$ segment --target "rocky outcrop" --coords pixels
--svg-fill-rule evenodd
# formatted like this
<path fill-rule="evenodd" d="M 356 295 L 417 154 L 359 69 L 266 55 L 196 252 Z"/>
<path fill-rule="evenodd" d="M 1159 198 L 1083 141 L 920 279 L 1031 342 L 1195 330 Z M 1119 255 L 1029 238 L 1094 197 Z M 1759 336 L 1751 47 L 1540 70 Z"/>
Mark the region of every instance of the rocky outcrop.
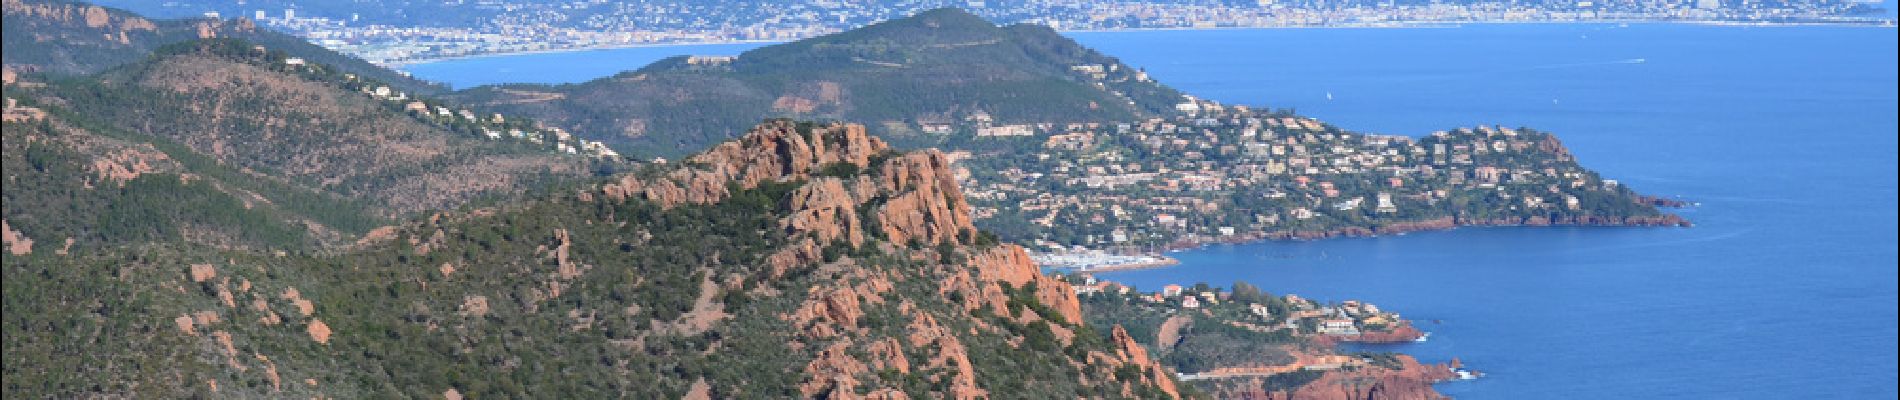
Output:
<path fill-rule="evenodd" d="M 986 397 L 989 393 L 980 387 L 975 380 L 975 370 L 969 358 L 966 347 L 953 331 L 939 323 L 935 317 L 924 313 L 916 313 L 908 326 L 909 333 L 906 340 L 914 348 L 935 349 L 930 358 L 921 362 L 920 369 L 941 369 L 948 370 L 948 376 L 939 373 L 935 378 L 939 384 L 944 384 L 944 380 L 948 379 L 946 395 L 951 398 L 960 399 L 974 399 Z"/>
<path fill-rule="evenodd" d="M 1080 303 L 1076 296 L 1074 288 L 1067 282 L 1044 275 L 1022 247 L 1014 245 L 999 245 L 973 256 L 970 263 L 979 272 L 977 278 L 987 286 L 977 290 L 983 294 L 982 298 L 985 305 L 1002 308 L 1009 300 L 997 284 L 1007 284 L 1012 287 L 1020 288 L 1032 285 L 1036 288 L 1034 295 L 1037 300 L 1060 315 L 1040 316 L 1047 319 L 1073 324 L 1082 322 Z"/>
<path fill-rule="evenodd" d="M 1550 155 L 1556 162 L 1574 162 L 1575 158 L 1555 135 L 1545 135 L 1544 138 L 1537 143 L 1537 151 Z"/>
<path fill-rule="evenodd" d="M 0 237 L 3 237 L 4 245 L 8 254 L 15 255 L 23 255 L 30 254 L 32 250 L 33 240 L 25 236 L 22 232 L 14 230 L 11 226 L 2 220 L 0 220 Z"/>
<path fill-rule="evenodd" d="M 847 188 L 843 180 L 831 177 L 820 177 L 794 191 L 788 201 L 788 207 L 791 211 L 782 223 L 790 233 L 810 232 L 818 242 L 829 242 L 835 240 L 844 240 L 854 247 L 864 242 L 865 234 L 863 225 L 856 210 L 860 200 Z"/>
<path fill-rule="evenodd" d="M 886 197 L 875 213 L 881 233 L 894 244 L 961 244 L 975 233 L 967 203 L 943 154 L 934 150 L 915 152 L 891 158 L 880 166 L 872 166 L 873 159 L 890 149 L 882 140 L 866 135 L 862 126 L 853 124 L 807 125 L 782 120 L 763 123 L 739 140 L 727 142 L 686 160 L 687 167 L 673 170 L 655 179 L 631 174 L 600 188 L 604 197 L 618 201 L 640 197 L 666 207 L 717 202 L 728 197 L 728 184 L 747 190 L 762 183 L 811 178 L 811 183 L 797 190 L 788 205 L 792 213 L 784 223 L 793 233 L 810 232 L 821 242 L 842 239 L 861 244 L 866 223 L 858 218 L 855 207 L 878 195 Z M 834 165 L 848 165 L 852 171 L 878 167 L 875 180 L 813 177 Z"/>
<path fill-rule="evenodd" d="M 1009 244 L 973 246 L 977 233 L 966 201 L 944 154 L 933 149 L 891 156 L 888 147 L 855 124 L 811 125 L 771 120 L 751 130 L 746 136 L 687 159 L 680 168 L 624 176 L 594 192 L 607 201 L 650 201 L 662 207 L 715 203 L 733 196 L 728 190 L 756 188 L 767 183 L 805 181 L 782 199 L 779 227 L 790 236 L 788 243 L 766 257 L 767 276 L 779 277 L 794 269 L 812 268 L 831 279 L 808 288 L 794 309 L 779 316 L 798 336 L 791 348 L 817 345 L 815 358 L 805 364 L 798 392 L 805 397 L 906 398 L 873 372 L 922 373 L 946 398 L 973 399 L 992 395 L 981 384 L 962 335 L 1004 331 L 979 319 L 967 333 L 941 323 L 945 315 L 929 313 L 908 300 L 896 305 L 908 331 L 903 338 L 875 337 L 865 325 L 867 309 L 886 307 L 895 287 L 894 281 L 919 275 L 859 267 L 861 261 L 824 252 L 842 242 L 854 248 L 873 244 L 887 251 L 909 248 L 908 259 L 927 262 L 921 278 L 936 280 L 938 295 L 959 300 L 963 310 L 988 309 L 994 315 L 1009 315 L 1012 290 L 1023 290 L 1043 307 L 1022 310 L 1013 317 L 1016 324 L 1048 319 L 1059 343 L 1074 343 L 1074 326 L 1084 323 L 1079 301 L 1071 284 L 1042 274 L 1023 248 Z M 1127 394 L 1144 385 L 1178 396 L 1172 376 L 1118 326 L 1114 345 L 1075 362 L 1102 362 L 1111 369 L 1139 364 L 1143 378 L 1122 384 Z"/>
<path fill-rule="evenodd" d="M 847 353 L 850 341 L 838 341 L 821 351 L 817 357 L 805 367 L 804 372 L 808 380 L 799 386 L 800 393 L 807 398 L 832 398 L 854 394 L 860 383 L 855 377 L 870 371 L 867 366 Z"/>
<path fill-rule="evenodd" d="M 1396 357 L 1399 363 L 1399 368 L 1360 368 L 1329 371 L 1318 380 L 1308 383 L 1292 393 L 1288 398 L 1297 400 L 1356 399 L 1448 399 L 1433 389 L 1432 384 L 1455 377 L 1450 368 L 1443 365 L 1422 365 L 1410 356 L 1400 355 Z"/>
<path fill-rule="evenodd" d="M 882 140 L 866 135 L 862 126 L 853 124 L 803 125 L 787 120 L 774 120 L 760 125 L 738 140 L 723 143 L 686 161 L 687 167 L 674 170 L 657 179 L 644 180 L 635 175 L 627 175 L 617 182 L 604 186 L 601 191 L 609 198 L 618 200 L 639 197 L 670 207 L 687 203 L 702 204 L 720 201 L 729 195 L 726 188 L 729 182 L 743 189 L 753 188 L 764 182 L 774 182 L 808 178 L 830 164 L 843 163 L 862 168 L 868 167 L 872 157 L 890 149 Z"/>
<path fill-rule="evenodd" d="M 1409 323 L 1404 323 L 1396 328 L 1385 331 L 1368 331 L 1355 335 L 1322 335 L 1314 337 L 1314 343 L 1323 346 L 1332 346 L 1338 343 L 1346 342 L 1365 343 L 1404 343 L 1411 342 L 1424 336 L 1424 332 Z"/>
<path fill-rule="evenodd" d="M 147 19 L 131 15 L 115 16 L 104 7 L 80 4 L 32 3 L 19 0 L 6 0 L 0 3 L 0 9 L 10 17 L 18 16 L 26 18 L 34 18 L 74 25 L 80 25 L 105 32 L 105 37 L 122 44 L 127 42 L 126 34 L 130 32 L 151 32 L 157 29 L 157 25 Z"/>
<path fill-rule="evenodd" d="M 312 340 L 320 344 L 326 344 L 333 333 L 326 323 L 320 320 L 312 319 L 306 328 L 307 333 L 311 336 Z"/>
<path fill-rule="evenodd" d="M 1116 351 L 1118 356 L 1123 362 L 1137 365 L 1141 368 L 1144 382 L 1158 387 L 1163 391 L 1176 399 L 1180 397 L 1177 387 L 1171 377 L 1172 375 L 1155 360 L 1148 355 L 1145 348 L 1133 339 L 1122 326 L 1117 325 L 1112 328 L 1111 335 L 1112 346 Z"/>
<path fill-rule="evenodd" d="M 963 243 L 968 236 L 976 233 L 970 217 L 970 209 L 943 154 L 935 150 L 909 153 L 891 160 L 885 164 L 879 174 L 883 191 L 892 194 L 890 200 L 878 210 L 878 221 L 891 243 L 906 244 L 914 242 L 924 244 Z"/>

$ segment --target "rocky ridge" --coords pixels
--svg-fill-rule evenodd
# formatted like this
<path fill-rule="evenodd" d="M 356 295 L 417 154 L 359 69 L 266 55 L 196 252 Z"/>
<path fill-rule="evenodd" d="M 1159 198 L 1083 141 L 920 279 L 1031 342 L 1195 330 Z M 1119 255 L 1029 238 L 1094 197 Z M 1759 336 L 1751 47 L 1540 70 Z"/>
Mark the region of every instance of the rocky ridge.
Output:
<path fill-rule="evenodd" d="M 1051 314 L 1025 311 L 1013 317 L 1020 321 L 1048 320 L 1065 345 L 1075 339 L 1073 328 L 1082 322 L 1079 303 L 1069 283 L 1043 275 L 1021 247 L 1007 243 L 975 249 L 977 230 L 970 224 L 969 209 L 941 152 L 929 150 L 893 155 L 887 145 L 857 125 L 811 125 L 776 119 L 760 125 L 745 136 L 688 159 L 683 167 L 653 178 L 628 175 L 598 188 L 604 198 L 616 201 L 642 199 L 666 206 L 717 202 L 730 196 L 732 189 L 750 189 L 763 184 L 807 181 L 786 199 L 787 216 L 780 223 L 795 242 L 769 257 L 774 276 L 804 265 L 825 263 L 821 248 L 835 244 L 853 247 L 869 245 L 873 236 L 887 239 L 880 245 L 947 246 L 969 254 L 967 268 L 948 267 L 938 286 L 941 296 L 963 299 L 964 308 L 1011 316 L 1009 291 L 1022 287 Z M 787 319 L 811 339 L 837 339 L 804 369 L 810 378 L 800 387 L 804 396 L 855 392 L 860 382 L 853 376 L 884 368 L 948 370 L 948 398 L 983 398 L 988 394 L 976 380 L 960 336 L 904 300 L 889 298 L 895 276 L 869 270 L 846 270 L 847 279 L 809 289 L 814 295 Z M 1116 367 L 1132 363 L 1144 372 L 1139 384 L 1156 386 L 1172 396 L 1179 396 L 1170 375 L 1119 327 L 1113 329 L 1114 352 L 1092 352 L 1086 360 Z M 868 304 L 898 301 L 900 313 L 910 319 L 907 338 L 852 338 Z M 897 347 L 938 349 L 929 359 L 908 360 Z M 840 170 L 877 172 L 853 176 L 822 176 Z M 850 349 L 862 349 L 873 358 L 867 361 L 852 357 Z M 895 393 L 892 388 L 874 388 L 872 398 Z"/>

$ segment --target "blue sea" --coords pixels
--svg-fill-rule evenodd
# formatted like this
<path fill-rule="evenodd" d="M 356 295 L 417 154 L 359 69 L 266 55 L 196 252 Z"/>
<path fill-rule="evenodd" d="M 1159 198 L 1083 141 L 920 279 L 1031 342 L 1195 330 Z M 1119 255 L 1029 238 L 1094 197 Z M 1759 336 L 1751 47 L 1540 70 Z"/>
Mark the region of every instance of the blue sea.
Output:
<path fill-rule="evenodd" d="M 603 49 L 522 54 L 477 56 L 401 66 L 402 70 L 424 79 L 445 83 L 458 90 L 482 85 L 512 83 L 545 83 L 549 84 L 574 83 L 610 76 L 623 71 L 636 69 L 668 57 L 683 55 L 734 55 L 773 43 L 751 42 L 747 43 L 686 45 L 659 45 Z"/>
<path fill-rule="evenodd" d="M 1702 205 L 1678 211 L 1698 224 L 1693 228 L 1476 228 L 1376 238 L 1218 246 L 1172 254 L 1183 262 L 1172 268 L 1101 274 L 1145 289 L 1173 283 L 1249 281 L 1270 291 L 1331 300 L 1360 299 L 1400 312 L 1433 333 L 1429 342 L 1381 347 L 1440 363 L 1456 357 L 1488 377 L 1438 386 L 1445 394 L 1468 399 L 1673 398 L 1894 398 L 1896 394 L 1897 289 L 1897 154 L 1896 31 L 1890 28 L 1738 27 L 1667 24 L 1505 24 L 1413 29 L 1289 29 L 1075 33 L 1071 37 L 1148 71 L 1160 80 L 1203 97 L 1226 102 L 1291 108 L 1351 129 L 1408 136 L 1479 123 L 1528 126 L 1557 133 L 1585 165 L 1650 194 L 1680 196 Z M 418 75 L 463 85 L 526 77 L 566 83 L 601 76 L 659 56 L 610 52 L 546 63 L 550 55 L 479 58 L 412 67 Z M 588 62 L 602 72 L 580 77 L 537 67 L 575 68 Z M 718 54 L 736 49 L 680 47 L 673 54 Z"/>

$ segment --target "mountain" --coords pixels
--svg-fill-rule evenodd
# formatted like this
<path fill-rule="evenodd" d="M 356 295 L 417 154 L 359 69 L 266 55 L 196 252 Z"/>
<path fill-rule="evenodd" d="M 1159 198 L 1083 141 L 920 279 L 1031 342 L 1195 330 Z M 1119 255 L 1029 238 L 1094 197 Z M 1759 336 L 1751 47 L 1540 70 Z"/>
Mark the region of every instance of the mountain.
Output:
<path fill-rule="evenodd" d="M 152 51 L 162 46 L 196 39 L 235 38 L 270 47 L 310 61 L 330 65 L 347 72 L 386 83 L 397 89 L 413 93 L 438 93 L 445 89 L 441 85 L 425 82 L 310 43 L 300 38 L 259 28 L 249 19 L 220 20 L 209 18 L 153 20 L 123 10 L 64 0 L 2 0 L 0 7 L 4 12 L 4 43 L 7 50 L 0 63 L 17 72 L 39 72 L 60 75 L 85 75 L 141 60 Z"/>
<path fill-rule="evenodd" d="M 486 137 L 480 132 L 535 130 L 521 122 L 511 125 L 411 109 L 429 103 L 416 99 L 377 98 L 381 83 L 236 39 L 207 39 L 169 45 L 140 61 L 119 66 L 90 78 L 45 80 L 8 71 L 8 180 L 41 182 L 35 185 L 7 185 L 6 217 L 12 227 L 50 247 L 71 237 L 82 246 L 104 246 L 184 237 L 199 244 L 296 249 L 318 244 L 340 245 L 392 220 L 489 199 L 506 198 L 612 169 L 616 162 L 562 154 L 545 143 Z M 164 199 L 182 196 L 234 207 L 204 208 Z M 131 214 L 88 215 L 92 206 Z M 155 198 L 136 195 L 144 188 L 166 193 Z M 268 235 L 244 234 L 267 226 Z"/>
<path fill-rule="evenodd" d="M 683 398 L 831 397 L 840 398 L 1125 397 L 1170 398 L 1182 395 L 1169 374 L 1124 329 L 1085 323 L 1071 285 L 1040 273 L 1021 247 L 1000 243 L 969 225 L 968 207 L 941 152 L 898 153 L 857 125 L 797 123 L 778 120 L 677 164 L 650 166 L 605 183 L 498 206 L 438 214 L 379 231 L 348 252 L 332 255 L 274 254 L 167 243 L 60 255 L 41 251 L 5 257 L 5 391 L 8 397 L 400 397 Z"/>
<path fill-rule="evenodd" d="M 675 157 L 732 137 L 762 118 L 782 117 L 860 121 L 898 141 L 911 141 L 920 122 L 950 122 L 970 118 L 992 118 L 1000 123 L 1028 123 L 1125 120 L 1168 112 L 1182 98 L 1178 92 L 1147 79 L 1144 73 L 1076 43 L 1046 27 L 1031 25 L 997 26 L 958 9 L 945 8 L 867 26 L 851 31 L 752 50 L 737 57 L 675 57 L 611 77 L 574 85 L 506 85 L 476 88 L 454 94 L 453 98 L 473 106 L 536 118 L 633 151 L 634 155 Z"/>

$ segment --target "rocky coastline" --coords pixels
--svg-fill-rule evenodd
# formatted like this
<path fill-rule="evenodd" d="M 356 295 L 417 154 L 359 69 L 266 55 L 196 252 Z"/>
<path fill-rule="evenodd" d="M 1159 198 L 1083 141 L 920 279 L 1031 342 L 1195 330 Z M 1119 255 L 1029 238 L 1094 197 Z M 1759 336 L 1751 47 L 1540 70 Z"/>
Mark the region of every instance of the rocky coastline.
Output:
<path fill-rule="evenodd" d="M 1401 343 L 1414 342 L 1421 338 L 1426 337 L 1425 333 L 1408 322 L 1397 328 L 1387 331 L 1379 331 L 1363 332 L 1356 335 L 1322 335 L 1315 337 L 1314 342 L 1328 347 L 1335 346 L 1341 343 L 1357 343 L 1380 344 Z"/>
<path fill-rule="evenodd" d="M 1272 240 L 1314 240 L 1334 238 L 1373 237 L 1424 231 L 1449 230 L 1464 227 L 1505 227 L 1512 226 L 1535 227 L 1693 227 L 1693 222 L 1676 214 L 1663 214 L 1655 216 L 1620 217 L 1616 216 L 1571 216 L 1554 218 L 1542 216 L 1515 218 L 1492 218 L 1484 219 L 1447 216 L 1428 220 L 1398 222 L 1370 227 L 1344 227 L 1325 230 L 1307 231 L 1292 230 L 1288 231 L 1254 232 L 1218 237 L 1199 236 L 1183 238 L 1163 246 L 1160 250 L 1167 251 L 1191 249 L 1216 244 L 1241 244 Z M 1674 208 L 1689 205 L 1679 200 L 1645 197 L 1649 204 L 1672 204 Z"/>

